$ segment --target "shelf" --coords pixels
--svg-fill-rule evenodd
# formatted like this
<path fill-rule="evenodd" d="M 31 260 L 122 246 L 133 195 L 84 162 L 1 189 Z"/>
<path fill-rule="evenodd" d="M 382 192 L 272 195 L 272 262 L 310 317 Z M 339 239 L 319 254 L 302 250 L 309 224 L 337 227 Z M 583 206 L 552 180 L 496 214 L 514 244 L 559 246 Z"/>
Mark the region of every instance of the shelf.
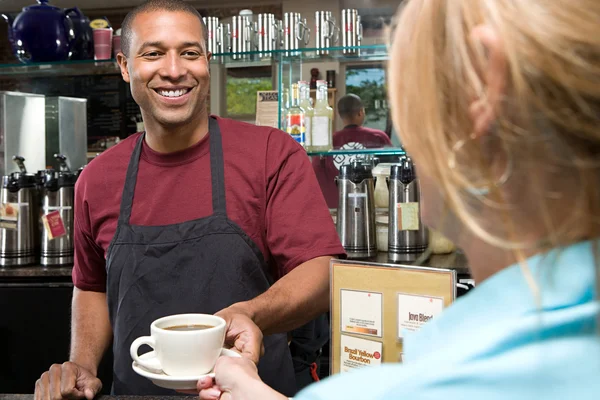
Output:
<path fill-rule="evenodd" d="M 275 61 L 280 61 L 286 63 L 313 61 L 354 61 L 358 60 L 365 61 L 382 61 L 388 59 L 387 46 L 382 44 L 349 47 L 333 47 L 321 49 L 313 48 L 305 48 L 294 50 L 255 51 L 235 53 L 215 53 L 211 62 L 215 64 L 221 63 L 227 66 L 235 66 L 239 64 L 243 64 L 258 65 L 252 63 L 267 63 Z"/>
<path fill-rule="evenodd" d="M 243 67 L 265 66 L 280 62 L 284 64 L 312 61 L 354 61 L 359 60 L 364 61 L 387 60 L 387 46 L 378 44 L 356 47 L 333 47 L 326 49 L 306 48 L 292 51 L 286 50 L 275 50 L 267 52 L 254 51 L 239 53 L 214 53 L 211 61 L 211 65 L 223 65 L 228 68 Z M 55 76 L 66 75 L 70 76 L 83 75 L 103 75 L 120 73 L 116 60 L 89 60 L 67 61 L 24 64 L 17 63 L 7 64 L 0 64 L 0 78 L 17 75 L 38 76 Z M 317 54 L 318 51 L 325 51 L 329 54 Z M 352 51 L 355 54 L 347 54 Z"/>
<path fill-rule="evenodd" d="M 335 150 L 325 151 L 309 151 L 306 153 L 310 156 L 318 156 L 327 157 L 341 155 L 389 155 L 391 156 L 396 155 L 400 156 L 405 154 L 404 150 L 401 148 L 388 147 L 390 148 L 380 148 L 358 149 L 354 150 L 348 149 Z"/>
<path fill-rule="evenodd" d="M 20 75 L 36 76 L 61 75 L 67 75 L 71 76 L 80 75 L 96 75 L 119 74 L 120 72 L 115 60 L 79 60 L 77 61 L 67 61 L 40 63 L 22 64 L 0 64 L 0 79 L 5 76 Z"/>

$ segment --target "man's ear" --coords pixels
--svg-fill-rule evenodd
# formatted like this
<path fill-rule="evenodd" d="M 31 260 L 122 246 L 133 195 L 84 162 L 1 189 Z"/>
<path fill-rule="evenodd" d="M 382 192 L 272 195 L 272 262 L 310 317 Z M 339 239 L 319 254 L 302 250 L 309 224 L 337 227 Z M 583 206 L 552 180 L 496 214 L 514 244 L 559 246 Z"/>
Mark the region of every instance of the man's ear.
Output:
<path fill-rule="evenodd" d="M 129 73 L 127 68 L 128 62 L 126 56 L 121 52 L 120 51 L 117 55 L 117 62 L 119 66 L 123 80 L 128 83 L 130 83 L 130 78 Z"/>

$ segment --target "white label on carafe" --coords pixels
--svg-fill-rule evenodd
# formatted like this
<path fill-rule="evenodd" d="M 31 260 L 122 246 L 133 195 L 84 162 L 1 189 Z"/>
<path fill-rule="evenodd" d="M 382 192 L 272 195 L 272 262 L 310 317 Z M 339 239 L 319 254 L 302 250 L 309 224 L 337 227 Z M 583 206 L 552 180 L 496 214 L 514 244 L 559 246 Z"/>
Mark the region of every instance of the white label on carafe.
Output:
<path fill-rule="evenodd" d="M 312 142 L 313 146 L 330 146 L 329 132 L 329 128 L 330 120 L 328 117 L 320 116 L 314 116 L 312 123 Z"/>
<path fill-rule="evenodd" d="M 398 211 L 398 230 L 419 230 L 420 226 L 419 219 L 419 203 L 415 202 L 408 203 L 397 203 Z"/>

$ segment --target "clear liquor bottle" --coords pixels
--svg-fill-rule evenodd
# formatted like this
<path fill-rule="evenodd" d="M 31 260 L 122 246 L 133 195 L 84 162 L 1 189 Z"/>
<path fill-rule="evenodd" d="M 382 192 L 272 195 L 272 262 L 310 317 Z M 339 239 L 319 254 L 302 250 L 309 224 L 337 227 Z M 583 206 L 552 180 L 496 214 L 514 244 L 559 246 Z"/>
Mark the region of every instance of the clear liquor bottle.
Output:
<path fill-rule="evenodd" d="M 291 103 L 286 115 L 286 123 L 287 133 L 291 135 L 295 140 L 303 146 L 305 146 L 306 125 L 305 120 L 305 113 L 303 109 L 300 105 L 299 86 L 298 84 L 292 84 L 291 95 Z"/>
<path fill-rule="evenodd" d="M 282 96 L 280 106 L 280 126 L 282 131 L 287 132 L 287 112 L 289 108 L 289 89 L 283 87 L 282 92 Z"/>
<path fill-rule="evenodd" d="M 312 122 L 312 151 L 330 151 L 333 147 L 332 139 L 333 121 L 333 109 L 329 106 L 328 99 L 328 93 L 327 82 L 321 80 L 317 82 L 317 100 L 314 108 Z"/>
<path fill-rule="evenodd" d="M 300 99 L 300 107 L 304 110 L 305 116 L 305 127 L 306 131 L 305 136 L 305 148 L 310 151 L 312 147 L 312 120 L 314 112 L 311 102 L 310 93 L 310 86 L 308 82 L 304 81 L 299 81 Z"/>

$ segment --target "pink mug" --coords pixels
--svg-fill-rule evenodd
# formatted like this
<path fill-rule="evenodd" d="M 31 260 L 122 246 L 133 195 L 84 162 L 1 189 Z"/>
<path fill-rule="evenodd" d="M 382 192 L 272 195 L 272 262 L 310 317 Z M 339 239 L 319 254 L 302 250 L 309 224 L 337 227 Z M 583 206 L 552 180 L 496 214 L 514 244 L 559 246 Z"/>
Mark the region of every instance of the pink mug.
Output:
<path fill-rule="evenodd" d="M 112 28 L 103 28 L 99 29 L 93 29 L 95 60 L 106 60 L 111 59 L 112 39 L 112 35 L 113 31 Z"/>
<path fill-rule="evenodd" d="M 121 36 L 116 35 L 112 37 L 112 38 L 113 58 L 116 59 L 119 52 L 121 52 Z"/>

